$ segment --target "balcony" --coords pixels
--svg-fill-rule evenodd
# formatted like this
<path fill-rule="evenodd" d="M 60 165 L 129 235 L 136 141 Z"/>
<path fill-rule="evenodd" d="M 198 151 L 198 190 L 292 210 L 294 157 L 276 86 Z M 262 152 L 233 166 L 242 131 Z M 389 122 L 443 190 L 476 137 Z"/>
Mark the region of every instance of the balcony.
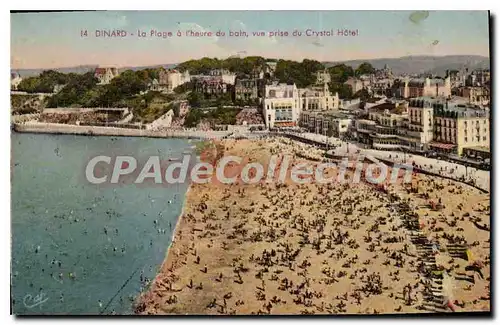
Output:
<path fill-rule="evenodd" d="M 402 146 L 400 144 L 396 144 L 378 143 L 375 142 L 372 144 L 375 149 L 398 149 Z"/>
<path fill-rule="evenodd" d="M 397 138 L 398 136 L 398 134 L 393 134 L 383 133 L 373 132 L 371 135 L 378 138 Z"/>
<path fill-rule="evenodd" d="M 421 137 L 421 132 L 416 131 L 404 130 L 403 130 L 399 132 L 399 134 L 400 136 L 413 138 L 420 139 Z"/>

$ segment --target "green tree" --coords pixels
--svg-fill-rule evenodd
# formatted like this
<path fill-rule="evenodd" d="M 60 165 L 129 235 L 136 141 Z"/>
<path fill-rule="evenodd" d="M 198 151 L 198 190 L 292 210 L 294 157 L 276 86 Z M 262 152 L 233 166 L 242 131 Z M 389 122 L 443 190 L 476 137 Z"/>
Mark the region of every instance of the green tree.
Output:
<path fill-rule="evenodd" d="M 331 80 L 335 82 L 343 83 L 349 79 L 347 78 L 354 76 L 354 71 L 352 67 L 344 64 L 339 64 L 334 66 L 327 69 L 331 76 Z"/>
<path fill-rule="evenodd" d="M 369 91 L 363 88 L 355 93 L 352 97 L 355 98 L 359 98 L 363 101 L 365 101 L 370 98 Z"/>
<path fill-rule="evenodd" d="M 200 94 L 196 92 L 193 91 L 189 93 L 187 98 L 189 103 L 191 107 L 200 107 L 200 106 L 202 102 L 202 98 Z"/>
<path fill-rule="evenodd" d="M 360 76 L 366 74 L 371 74 L 375 72 L 375 70 L 371 64 L 367 62 L 363 62 L 365 63 L 360 64 L 356 70 L 355 73 L 356 76 Z"/>
<path fill-rule="evenodd" d="M 195 127 L 198 125 L 201 120 L 203 116 L 203 113 L 198 109 L 190 109 L 184 121 L 184 126 L 187 127 Z"/>
<path fill-rule="evenodd" d="M 337 82 L 333 82 L 329 83 L 329 89 L 332 94 L 338 93 L 340 98 L 345 99 L 351 99 L 353 95 L 352 93 L 352 89 L 350 86 L 343 83 Z"/>

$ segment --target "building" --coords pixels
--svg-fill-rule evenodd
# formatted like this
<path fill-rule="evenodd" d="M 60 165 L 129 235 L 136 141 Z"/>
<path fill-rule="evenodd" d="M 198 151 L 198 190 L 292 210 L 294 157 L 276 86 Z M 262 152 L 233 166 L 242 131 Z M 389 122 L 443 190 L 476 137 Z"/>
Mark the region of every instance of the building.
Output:
<path fill-rule="evenodd" d="M 465 148 L 489 147 L 490 141 L 489 114 L 489 110 L 481 109 L 477 107 L 466 105 L 454 105 L 453 104 L 436 104 L 434 113 L 435 117 L 435 126 L 434 140 L 429 146 L 434 150 L 449 153 L 454 153 L 461 156 Z"/>
<path fill-rule="evenodd" d="M 258 104 L 259 100 L 259 90 L 262 85 L 261 79 L 236 79 L 235 86 L 235 92 L 234 97 L 235 101 L 239 101 L 247 104 L 251 103 L 254 104 Z"/>
<path fill-rule="evenodd" d="M 404 128 L 408 120 L 408 102 L 392 102 L 386 101 L 386 102 L 366 108 L 362 118 L 355 121 L 353 135 L 357 138 L 359 142 L 367 144 L 377 149 L 399 149 L 401 146 L 401 140 L 399 134 L 399 129 Z"/>
<path fill-rule="evenodd" d="M 109 84 L 113 78 L 117 77 L 119 74 L 118 69 L 115 67 L 99 67 L 95 69 L 94 77 L 95 76 L 98 80 L 98 84 L 102 85 Z"/>
<path fill-rule="evenodd" d="M 322 71 L 317 71 L 316 76 L 316 84 L 318 84 L 318 85 L 331 82 L 331 77 L 327 70 L 326 69 Z"/>
<path fill-rule="evenodd" d="M 408 122 L 400 129 L 398 131 L 401 141 L 401 147 L 413 151 L 422 152 L 428 149 L 428 145 L 433 139 L 434 122 L 433 109 L 433 102 L 431 98 L 422 97 L 410 100 L 408 106 Z"/>
<path fill-rule="evenodd" d="M 272 128 L 278 126 L 294 126 L 298 124 L 299 117 L 301 109 L 300 108 L 298 90 L 295 84 L 291 85 L 285 84 L 278 84 L 265 85 L 265 90 L 263 104 L 263 112 L 265 123 L 268 128 Z"/>
<path fill-rule="evenodd" d="M 339 97 L 337 92 L 333 97 L 329 90 L 326 82 L 324 82 L 323 87 L 314 87 L 303 89 L 298 89 L 299 103 L 301 110 L 335 110 L 339 109 Z"/>
<path fill-rule="evenodd" d="M 399 149 L 401 146 L 401 140 L 399 136 L 398 130 L 404 128 L 408 119 L 408 103 L 387 102 L 371 107 L 368 111 L 368 117 L 370 121 L 374 121 L 376 123 L 370 128 L 372 132 L 370 136 L 371 143 L 374 149 Z"/>
<path fill-rule="evenodd" d="M 209 76 L 216 77 L 220 78 L 224 84 L 235 85 L 236 76 L 235 74 L 226 69 L 214 69 L 209 72 Z"/>
<path fill-rule="evenodd" d="M 479 70 L 475 70 L 467 76 L 465 84 L 467 86 L 484 86 L 490 83 L 490 70 L 488 69 L 477 69 Z"/>
<path fill-rule="evenodd" d="M 452 89 L 455 88 L 460 87 L 465 85 L 465 74 L 463 71 L 455 70 L 447 70 L 447 76 L 451 77 L 450 78 L 451 85 Z"/>
<path fill-rule="evenodd" d="M 168 93 L 172 93 L 175 88 L 191 81 L 191 77 L 188 70 L 182 73 L 175 69 L 168 69 L 161 68 L 159 72 L 159 79 L 156 88 L 160 91 Z"/>
<path fill-rule="evenodd" d="M 467 99 L 469 104 L 477 105 L 482 106 L 489 106 L 490 102 L 490 90 L 485 87 L 478 87 L 467 86 L 463 87 L 456 88 L 456 94 L 459 96 Z"/>
<path fill-rule="evenodd" d="M 383 69 L 379 69 L 375 71 L 375 75 L 374 73 L 376 79 L 392 79 L 393 77 L 393 73 L 390 67 L 386 64 Z"/>
<path fill-rule="evenodd" d="M 363 80 L 353 77 L 349 77 L 348 80 L 343 84 L 346 84 L 350 86 L 352 90 L 353 95 L 354 94 L 363 89 L 368 87 L 369 83 L 367 80 Z"/>
<path fill-rule="evenodd" d="M 277 63 L 278 62 L 271 61 L 267 61 L 266 63 L 265 72 L 269 77 L 273 77 L 276 71 Z"/>
<path fill-rule="evenodd" d="M 231 92 L 231 85 L 224 82 L 220 76 L 196 76 L 196 78 L 192 78 L 193 90 L 204 95 L 205 99 L 214 99 Z"/>
<path fill-rule="evenodd" d="M 451 82 L 449 76 L 444 79 L 436 78 L 428 78 L 430 77 L 422 78 L 410 79 L 406 78 L 402 83 L 400 93 L 403 98 L 426 97 L 446 97 L 451 96 Z"/>
<path fill-rule="evenodd" d="M 394 83 L 394 79 L 374 79 L 370 84 L 369 89 L 370 93 L 374 94 L 375 95 L 380 95 L 391 96 L 390 90 L 392 87 Z"/>
<path fill-rule="evenodd" d="M 21 75 L 20 77 L 19 73 L 13 72 L 11 72 L 11 90 L 17 90 L 18 87 L 22 80 Z"/>
<path fill-rule="evenodd" d="M 303 111 L 300 113 L 299 122 L 300 126 L 307 129 L 311 132 L 328 136 L 332 136 L 341 138 L 345 137 L 353 121 L 353 117 L 343 112 L 335 111 L 326 112 L 324 111 Z"/>
<path fill-rule="evenodd" d="M 489 110 L 481 108 L 475 105 L 471 105 L 463 101 L 453 100 L 446 98 L 438 98 L 422 97 L 410 100 L 408 110 L 408 123 L 399 130 L 401 143 L 401 147 L 407 149 L 414 151 L 426 151 L 430 150 L 443 153 L 462 155 L 464 148 L 477 147 L 489 147 L 490 138 L 489 121 Z"/>
<path fill-rule="evenodd" d="M 63 84 L 56 84 L 53 88 L 53 93 L 58 93 L 66 86 Z"/>

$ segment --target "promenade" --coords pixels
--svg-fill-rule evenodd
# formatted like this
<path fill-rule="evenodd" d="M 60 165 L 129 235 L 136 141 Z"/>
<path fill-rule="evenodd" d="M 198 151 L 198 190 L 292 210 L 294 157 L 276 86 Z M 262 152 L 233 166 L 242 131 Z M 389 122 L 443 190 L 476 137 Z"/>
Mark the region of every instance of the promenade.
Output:
<path fill-rule="evenodd" d="M 97 126 L 90 126 L 74 125 L 51 123 L 45 123 L 30 121 L 31 122 L 19 123 L 14 123 L 14 130 L 18 132 L 33 133 L 65 134 L 84 135 L 107 136 L 119 136 L 142 137 L 173 138 L 202 139 L 221 139 L 231 133 L 227 131 L 211 131 L 189 130 L 156 130 L 138 129 Z"/>
<path fill-rule="evenodd" d="M 358 147 L 356 144 L 346 142 L 334 137 L 328 137 L 320 134 L 308 133 L 282 132 L 282 135 L 295 138 L 301 138 L 306 141 L 315 143 L 320 146 L 335 147 L 331 152 L 335 155 L 342 156 L 369 155 L 373 157 L 397 163 L 405 163 L 410 164 L 414 163 L 420 169 L 438 175 L 451 178 L 457 180 L 469 182 L 473 181 L 477 187 L 490 192 L 490 171 L 478 169 L 473 167 L 467 167 L 463 165 L 447 161 L 411 154 L 407 154 L 397 151 L 384 151 L 373 149 L 366 149 Z"/>

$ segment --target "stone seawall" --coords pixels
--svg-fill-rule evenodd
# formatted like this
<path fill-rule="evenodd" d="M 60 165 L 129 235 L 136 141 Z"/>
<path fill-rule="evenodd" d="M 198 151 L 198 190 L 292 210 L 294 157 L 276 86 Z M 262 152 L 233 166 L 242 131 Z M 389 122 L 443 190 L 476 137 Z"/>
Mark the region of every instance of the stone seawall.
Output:
<path fill-rule="evenodd" d="M 213 131 L 209 132 L 205 131 L 158 131 L 142 129 L 121 128 L 113 127 L 87 126 L 50 123 L 32 123 L 14 123 L 13 127 L 14 131 L 20 132 L 31 133 L 67 134 L 82 135 L 105 136 L 125 136 L 148 137 L 178 138 L 199 139 L 219 139 L 230 134 L 225 131 Z"/>

